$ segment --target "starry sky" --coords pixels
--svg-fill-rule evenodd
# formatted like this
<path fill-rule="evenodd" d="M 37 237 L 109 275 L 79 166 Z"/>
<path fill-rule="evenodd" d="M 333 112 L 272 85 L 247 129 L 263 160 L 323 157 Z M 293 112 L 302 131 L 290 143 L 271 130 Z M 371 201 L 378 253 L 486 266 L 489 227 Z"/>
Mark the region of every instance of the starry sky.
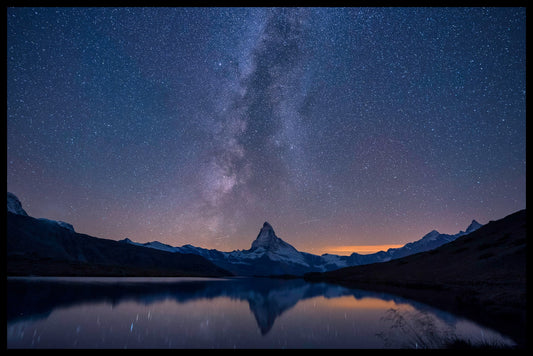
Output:
<path fill-rule="evenodd" d="M 483 224 L 525 208 L 526 82 L 526 8 L 7 8 L 7 190 L 18 196 L 29 215 L 70 222 L 78 232 L 109 239 L 145 242 L 157 240 L 175 246 L 187 244 L 226 251 L 248 249 L 266 220 L 282 239 L 304 252 L 348 254 L 372 245 L 377 250 L 417 240 L 433 229 L 451 235 L 465 229 L 473 218 Z"/>

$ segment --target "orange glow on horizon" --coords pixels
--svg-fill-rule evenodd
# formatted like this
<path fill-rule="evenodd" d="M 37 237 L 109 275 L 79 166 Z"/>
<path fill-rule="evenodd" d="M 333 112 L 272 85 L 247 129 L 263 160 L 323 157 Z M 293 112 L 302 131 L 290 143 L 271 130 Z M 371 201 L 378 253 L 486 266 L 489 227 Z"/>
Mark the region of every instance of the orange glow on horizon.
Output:
<path fill-rule="evenodd" d="M 381 251 L 386 251 L 390 248 L 399 248 L 405 245 L 401 244 L 385 244 L 381 245 L 351 245 L 331 246 L 327 246 L 323 249 L 326 253 L 340 255 L 349 255 L 355 252 L 359 254 L 370 254 L 375 253 Z"/>

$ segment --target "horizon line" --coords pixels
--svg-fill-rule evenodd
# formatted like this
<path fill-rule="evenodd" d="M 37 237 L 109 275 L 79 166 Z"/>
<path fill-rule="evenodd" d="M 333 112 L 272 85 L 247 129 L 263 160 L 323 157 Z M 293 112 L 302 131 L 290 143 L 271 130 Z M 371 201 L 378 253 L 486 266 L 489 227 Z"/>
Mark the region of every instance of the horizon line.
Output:
<path fill-rule="evenodd" d="M 376 253 L 382 251 L 386 251 L 390 248 L 401 248 L 406 244 L 379 244 L 377 245 L 349 245 L 327 246 L 320 249 L 323 251 L 327 251 L 323 253 L 342 255 L 350 255 L 354 252 L 360 254 L 369 254 Z"/>

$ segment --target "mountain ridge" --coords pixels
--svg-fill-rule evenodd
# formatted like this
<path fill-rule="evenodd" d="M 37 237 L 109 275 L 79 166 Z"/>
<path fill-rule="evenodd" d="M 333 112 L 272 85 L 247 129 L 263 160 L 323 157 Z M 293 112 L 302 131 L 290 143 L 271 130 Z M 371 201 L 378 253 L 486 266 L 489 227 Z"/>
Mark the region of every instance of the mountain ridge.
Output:
<path fill-rule="evenodd" d="M 411 298 L 479 320 L 492 327 L 504 327 L 502 331 L 510 334 L 521 345 L 526 345 L 526 293 L 527 221 L 525 208 L 496 221 L 492 221 L 470 233 L 463 235 L 451 242 L 432 250 L 407 256 L 380 264 L 352 266 L 332 271 L 305 274 L 303 279 L 310 281 L 332 283 L 350 287 L 396 294 L 407 298 Z"/>
<path fill-rule="evenodd" d="M 29 216 L 26 211 L 22 208 L 22 204 L 16 195 L 7 191 L 7 211 L 15 214 L 25 216 Z M 74 228 L 71 224 L 61 221 L 44 218 L 37 218 L 40 220 L 48 223 L 55 224 L 59 225 L 60 227 L 68 229 L 75 232 Z"/>
<path fill-rule="evenodd" d="M 461 231 L 455 235 L 441 234 L 434 229 L 419 240 L 408 243 L 401 247 L 364 255 L 355 252 L 348 256 L 342 256 L 329 254 L 317 255 L 300 251 L 276 235 L 271 224 L 265 221 L 255 240 L 253 240 L 249 249 L 224 252 L 214 249 L 208 249 L 187 244 L 180 247 L 176 247 L 156 241 L 145 243 L 137 243 L 128 238 L 114 242 L 122 245 L 133 246 L 182 255 L 195 255 L 234 275 L 252 276 L 301 275 L 311 272 L 326 272 L 346 267 L 385 262 L 406 256 L 430 250 L 452 241 L 463 235 L 476 230 L 482 225 L 473 220 L 465 231 Z M 59 235 L 77 234 L 72 225 L 64 222 L 40 218 L 38 220 L 43 231 L 61 231 Z M 17 197 L 13 194 L 8 192 L 8 213 L 35 219 L 28 216 Z M 61 258 L 87 264 L 88 260 L 83 252 L 78 251 L 76 256 L 65 253 L 59 254 Z M 56 253 L 66 249 L 63 245 L 48 253 Z M 19 249 L 19 254 L 26 254 Z M 77 236 L 88 236 L 79 233 Z M 35 222 L 27 223 L 35 226 Z M 70 243 L 67 239 L 64 243 Z"/>
<path fill-rule="evenodd" d="M 17 206 L 14 202 L 19 201 L 8 194 L 7 229 L 6 237 L 7 255 L 7 275 L 12 276 L 43 275 L 66 276 L 213 276 L 220 277 L 232 274 L 199 255 L 192 254 L 172 253 L 119 243 L 118 241 L 100 238 L 78 233 L 68 227 L 52 220 L 35 218 L 23 213 L 21 209 L 10 210 L 10 199 L 12 208 Z"/>
<path fill-rule="evenodd" d="M 273 227 L 266 221 L 248 250 L 236 250 L 229 252 L 224 252 L 214 249 L 207 249 L 188 244 L 180 247 L 176 247 L 156 241 L 149 242 L 143 244 L 134 242 L 129 239 L 120 240 L 120 242 L 133 244 L 150 248 L 159 249 L 170 252 L 192 253 L 202 256 L 237 275 L 272 275 L 287 274 L 300 275 L 311 272 L 324 272 L 346 267 L 384 262 L 433 249 L 450 242 L 483 226 L 473 219 L 466 230 L 453 235 L 443 234 L 433 230 L 418 240 L 406 244 L 399 248 L 391 248 L 386 251 L 381 251 L 371 254 L 362 255 L 355 252 L 348 256 L 329 254 L 316 255 L 298 250 L 275 234 Z"/>

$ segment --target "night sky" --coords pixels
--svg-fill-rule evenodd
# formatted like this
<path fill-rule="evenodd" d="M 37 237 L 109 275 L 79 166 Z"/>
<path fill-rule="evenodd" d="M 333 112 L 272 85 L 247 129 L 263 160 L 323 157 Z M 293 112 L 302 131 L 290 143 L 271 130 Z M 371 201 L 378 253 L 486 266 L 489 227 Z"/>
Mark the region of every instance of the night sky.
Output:
<path fill-rule="evenodd" d="M 404 244 L 418 239 L 431 230 L 453 234 L 465 229 L 473 218 L 484 224 L 526 207 L 525 149 L 526 141 L 526 12 L 525 8 L 290 8 L 7 8 L 7 190 L 18 196 L 29 215 L 70 222 L 77 231 L 97 237 L 145 242 L 157 240 L 175 246 L 187 244 L 224 251 L 248 249 L 266 220 L 282 239 L 304 252 L 344 254 L 360 250 L 354 246 Z"/>

